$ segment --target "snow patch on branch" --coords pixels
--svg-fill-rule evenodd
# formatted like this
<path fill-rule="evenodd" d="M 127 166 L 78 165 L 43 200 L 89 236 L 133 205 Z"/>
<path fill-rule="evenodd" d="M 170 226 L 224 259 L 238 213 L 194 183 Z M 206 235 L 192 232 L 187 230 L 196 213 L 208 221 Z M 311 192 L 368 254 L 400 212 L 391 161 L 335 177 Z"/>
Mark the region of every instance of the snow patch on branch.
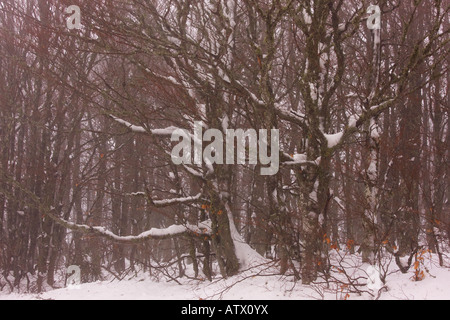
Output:
<path fill-rule="evenodd" d="M 292 156 L 288 155 L 289 158 L 293 160 L 284 162 L 283 163 L 284 166 L 303 166 L 310 165 L 315 166 L 318 164 L 314 161 L 308 161 L 308 158 L 306 154 L 295 154 Z"/>
<path fill-rule="evenodd" d="M 139 133 L 147 133 L 147 131 L 144 127 L 140 126 L 133 125 L 130 123 L 124 120 L 111 115 L 111 118 L 118 123 L 126 127 L 132 131 L 132 132 Z"/>
<path fill-rule="evenodd" d="M 135 133 L 145 133 L 157 136 L 170 136 L 177 130 L 179 130 L 179 128 L 172 126 L 167 128 L 161 129 L 151 129 L 147 130 L 147 129 L 141 126 L 137 126 L 132 124 L 131 123 L 124 120 L 111 115 L 112 119 L 118 123 L 126 127 L 130 130 Z"/>
<path fill-rule="evenodd" d="M 157 206 L 167 206 L 175 204 L 180 204 L 192 202 L 196 201 L 200 199 L 202 195 L 202 193 L 197 194 L 199 195 L 181 198 L 169 199 L 161 200 L 157 200 L 153 201 L 153 205 L 154 204 Z"/>
<path fill-rule="evenodd" d="M 201 199 L 202 195 L 202 193 L 200 193 L 194 196 L 193 196 L 178 198 L 168 199 L 158 200 L 154 200 L 150 199 L 153 205 L 157 207 L 165 207 L 178 204 L 185 204 L 194 202 Z M 130 196 L 139 197 L 149 197 L 149 195 L 144 192 L 136 192 L 134 193 L 127 194 Z"/>
<path fill-rule="evenodd" d="M 357 124 L 358 120 L 359 122 L 360 116 L 354 115 L 350 117 L 348 125 L 349 128 L 356 128 Z"/>
<path fill-rule="evenodd" d="M 338 145 L 341 141 L 344 135 L 344 132 L 340 132 L 340 133 L 330 135 L 326 134 L 324 134 L 325 137 L 328 143 L 328 148 L 333 148 Z"/>
<path fill-rule="evenodd" d="M 146 196 L 146 193 L 144 192 L 134 192 L 136 193 L 132 193 L 128 194 L 128 196 L 137 197 L 142 196 Z"/>
<path fill-rule="evenodd" d="M 310 14 L 308 13 L 306 9 L 303 9 L 303 19 L 305 24 L 307 25 L 311 25 L 313 21 L 312 22 L 312 18 Z"/>

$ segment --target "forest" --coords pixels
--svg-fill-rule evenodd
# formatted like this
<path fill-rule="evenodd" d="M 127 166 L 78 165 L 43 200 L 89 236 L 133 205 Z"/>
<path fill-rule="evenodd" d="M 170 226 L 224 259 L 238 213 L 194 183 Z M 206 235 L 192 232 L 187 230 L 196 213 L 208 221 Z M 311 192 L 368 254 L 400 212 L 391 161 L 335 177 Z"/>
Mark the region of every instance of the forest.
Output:
<path fill-rule="evenodd" d="M 141 272 L 160 280 L 179 282 L 184 278 L 206 281 L 231 278 L 249 270 L 269 269 L 304 285 L 334 283 L 358 294 L 369 289 L 345 269 L 348 258 L 375 267 L 384 286 L 389 266 L 403 273 L 414 272 L 414 281 L 422 281 L 427 271 L 420 265 L 426 253 L 434 256 L 442 268 L 450 266 L 450 126 L 449 122 L 450 2 L 439 0 L 159 0 L 1 0 L 0 5 L 0 291 L 37 293 L 66 286 L 69 266 L 79 266 L 82 284 L 113 278 L 120 279 Z M 217 160 L 219 134 L 234 153 L 219 161 L 199 161 L 204 151 Z M 177 148 L 184 161 L 174 161 L 173 151 L 180 141 L 174 132 L 189 134 L 188 149 Z M 278 159 L 279 171 L 270 170 L 269 153 L 272 160 Z M 251 146 L 259 138 L 259 150 Z"/>

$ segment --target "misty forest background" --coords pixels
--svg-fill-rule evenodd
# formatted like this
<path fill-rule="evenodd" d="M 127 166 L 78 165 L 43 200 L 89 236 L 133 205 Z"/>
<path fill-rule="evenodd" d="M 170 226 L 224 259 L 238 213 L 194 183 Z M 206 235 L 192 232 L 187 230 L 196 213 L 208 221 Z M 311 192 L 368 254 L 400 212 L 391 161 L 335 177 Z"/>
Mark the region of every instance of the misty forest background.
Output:
<path fill-rule="evenodd" d="M 213 278 L 233 276 L 243 270 L 241 240 L 278 267 L 280 274 L 290 274 L 307 285 L 325 277 L 333 270 L 329 252 L 338 250 L 361 255 L 364 262 L 378 265 L 389 255 L 403 273 L 412 268 L 422 250 L 430 250 L 442 260 L 449 254 L 450 223 L 449 32 L 449 2 L 437 0 L 396 1 L 376 0 L 382 11 L 381 31 L 367 29 L 369 1 L 343 0 L 120 0 L 1 0 L 0 9 L 0 290 L 24 290 L 35 292 L 65 285 L 67 266 L 80 265 L 83 282 L 102 280 L 109 273 L 120 279 L 131 272 L 143 272 L 173 280 L 179 277 Z M 281 169 L 276 176 L 261 176 L 259 165 L 174 166 L 169 155 L 174 144 L 162 129 L 178 127 L 192 131 L 194 121 L 203 121 L 209 129 L 279 129 L 281 134 Z M 65 9 L 72 5 L 80 6 L 82 29 L 67 29 Z M 153 228 L 146 236 L 136 237 Z"/>

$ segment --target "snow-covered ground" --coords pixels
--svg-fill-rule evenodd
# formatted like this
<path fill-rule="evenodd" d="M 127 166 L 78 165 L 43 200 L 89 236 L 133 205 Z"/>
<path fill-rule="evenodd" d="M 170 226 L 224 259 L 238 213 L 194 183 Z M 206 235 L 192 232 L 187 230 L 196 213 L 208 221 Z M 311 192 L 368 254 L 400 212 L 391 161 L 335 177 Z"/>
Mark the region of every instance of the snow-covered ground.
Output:
<path fill-rule="evenodd" d="M 292 277 L 269 274 L 275 270 L 268 268 L 263 271 L 248 271 L 227 280 L 219 279 L 212 282 L 186 279 L 180 280 L 180 284 L 165 280 L 157 281 L 153 278 L 143 274 L 120 281 L 116 280 L 96 283 L 84 284 L 77 288 L 67 288 L 50 291 L 40 294 L 24 294 L 0 292 L 0 300 L 39 300 L 43 299 L 66 300 L 221 300 L 332 300 L 367 300 L 374 299 L 365 286 L 357 288 L 365 292 L 361 294 L 354 293 L 344 284 L 331 281 L 329 289 L 324 283 L 307 286 L 294 282 Z M 420 265 L 419 270 L 423 270 L 424 279 L 420 281 L 414 281 L 415 272 L 414 267 L 405 275 L 400 272 L 393 261 L 389 266 L 389 272 L 387 278 L 386 286 L 381 292 L 380 300 L 450 300 L 450 265 L 447 259 L 445 267 L 440 267 L 435 256 L 429 256 Z M 358 265 L 358 269 L 351 270 L 350 263 L 346 263 L 346 271 L 356 279 L 364 266 Z"/>

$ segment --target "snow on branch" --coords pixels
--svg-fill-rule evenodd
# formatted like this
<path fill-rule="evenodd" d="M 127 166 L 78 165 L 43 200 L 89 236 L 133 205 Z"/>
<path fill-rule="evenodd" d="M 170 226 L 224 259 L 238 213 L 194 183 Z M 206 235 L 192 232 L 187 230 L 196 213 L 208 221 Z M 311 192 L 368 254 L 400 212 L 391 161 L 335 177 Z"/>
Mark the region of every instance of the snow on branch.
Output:
<path fill-rule="evenodd" d="M 151 129 L 147 130 L 147 129 L 141 126 L 137 126 L 130 123 L 124 120 L 111 115 L 110 115 L 113 120 L 122 125 L 126 127 L 134 133 L 149 134 L 156 136 L 171 136 L 175 131 L 179 129 L 180 128 L 174 127 L 173 126 L 163 129 Z"/>
<path fill-rule="evenodd" d="M 103 227 L 83 225 L 70 222 L 63 219 L 57 216 L 52 212 L 47 212 L 46 214 L 57 223 L 66 228 L 73 231 L 94 236 L 104 237 L 117 243 L 128 244 L 132 244 L 141 243 L 150 240 L 160 240 L 189 235 L 192 236 L 210 237 L 211 233 L 211 228 L 208 221 L 200 223 L 198 226 L 188 224 L 186 225 L 173 225 L 167 228 L 163 229 L 152 228 L 151 230 L 142 233 L 136 236 L 119 236 L 108 230 Z"/>
<path fill-rule="evenodd" d="M 163 207 L 172 205 L 177 204 L 186 204 L 194 202 L 200 200 L 202 193 L 197 194 L 199 195 L 181 198 L 169 199 L 161 200 L 157 200 L 153 201 L 153 204 L 158 207 Z"/>
<path fill-rule="evenodd" d="M 328 142 L 328 148 L 330 148 L 330 149 L 338 145 L 341 141 L 343 137 L 344 133 L 345 132 L 341 132 L 336 134 L 331 135 L 325 134 L 324 135 Z"/>
<path fill-rule="evenodd" d="M 329 135 L 323 134 L 328 142 L 328 147 L 331 151 L 335 151 L 341 147 L 347 140 L 350 136 L 357 132 L 359 128 L 369 121 L 377 117 L 392 106 L 397 99 L 397 98 L 387 100 L 382 103 L 373 106 L 369 109 L 364 111 L 361 115 L 351 117 L 347 126 L 342 132 L 333 135 Z"/>
<path fill-rule="evenodd" d="M 129 194 L 131 196 L 143 196 L 148 198 L 152 205 L 156 206 L 154 207 L 162 208 L 178 204 L 189 204 L 197 201 L 201 199 L 202 195 L 202 193 L 200 193 L 195 196 L 193 196 L 178 198 L 159 200 L 153 200 L 150 195 L 150 192 L 145 193 L 143 192 L 138 192 Z"/>
<path fill-rule="evenodd" d="M 110 116 L 111 118 L 118 123 L 126 127 L 132 131 L 132 132 L 139 133 L 148 133 L 147 131 L 144 127 L 140 126 L 136 126 L 126 121 L 111 115 Z"/>
<path fill-rule="evenodd" d="M 183 168 L 190 174 L 198 178 L 203 178 L 203 174 L 200 172 L 184 164 L 183 163 Z"/>
<path fill-rule="evenodd" d="M 283 120 L 285 120 L 296 124 L 305 129 L 307 126 L 305 119 L 306 119 L 306 116 L 297 112 L 293 110 L 288 110 L 284 109 L 279 105 L 275 105 L 275 111 L 279 117 Z"/>
<path fill-rule="evenodd" d="M 163 129 L 155 129 L 149 130 L 141 126 L 137 126 L 130 123 L 129 122 L 114 116 L 110 115 L 111 118 L 118 123 L 126 127 L 130 130 L 135 133 L 146 134 L 157 136 L 172 136 L 175 132 L 181 129 L 177 127 L 170 127 Z M 199 178 L 203 178 L 203 174 L 183 164 L 184 169 L 190 174 Z M 196 142 L 196 137 L 186 132 L 187 137 L 188 137 Z M 136 194 L 130 194 L 133 196 L 146 195 L 144 194 L 134 193 Z M 166 153 L 170 156 L 172 155 L 169 152 Z M 198 200 L 197 198 L 193 200 Z"/>
<path fill-rule="evenodd" d="M 282 155 L 283 162 L 282 163 L 283 166 L 293 166 L 297 167 L 310 166 L 317 166 L 319 162 L 317 160 L 315 161 L 309 161 L 306 154 L 297 154 L 291 155 L 284 153 Z"/>

